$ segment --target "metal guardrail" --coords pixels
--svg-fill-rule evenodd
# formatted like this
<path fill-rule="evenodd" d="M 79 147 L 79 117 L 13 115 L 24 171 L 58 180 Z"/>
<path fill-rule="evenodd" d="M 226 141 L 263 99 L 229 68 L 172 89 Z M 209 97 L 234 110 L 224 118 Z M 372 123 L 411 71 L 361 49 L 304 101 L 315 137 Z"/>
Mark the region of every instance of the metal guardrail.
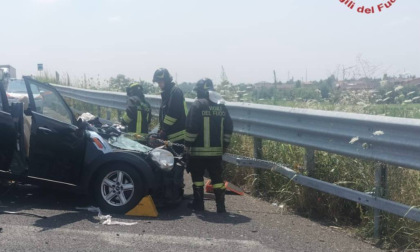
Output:
<path fill-rule="evenodd" d="M 257 139 L 268 139 L 305 147 L 310 158 L 313 149 L 326 151 L 352 157 L 378 161 L 413 169 L 420 170 L 420 120 L 339 112 L 304 109 L 244 103 L 227 102 L 227 106 L 234 123 L 234 132 L 253 136 Z M 385 211 L 420 222 L 420 209 L 367 194 L 298 174 L 286 167 L 263 160 L 253 160 L 243 157 L 232 157 L 232 155 L 224 155 L 224 161 L 240 165 L 272 170 L 280 173 L 299 184 L 325 192 Z M 126 105 L 126 95 L 122 93 L 86 90 L 61 86 L 55 86 L 63 96 L 100 106 L 124 110 Z M 152 110 L 157 113 L 160 103 L 160 96 L 145 96 L 151 104 Z M 379 219 L 379 213 L 375 213 L 375 233 L 378 233 Z M 192 100 L 187 98 L 187 104 L 191 104 Z M 380 179 L 381 173 L 377 178 L 376 183 Z"/>
<path fill-rule="evenodd" d="M 343 187 L 299 174 L 286 166 L 267 161 L 251 159 L 245 157 L 226 154 L 222 157 L 224 161 L 241 166 L 245 166 L 263 169 L 273 171 L 281 174 L 298 184 L 324 192 L 343 198 L 368 206 L 414 220 L 418 222 L 420 221 L 420 209 L 389 200 L 370 194 Z"/>
<path fill-rule="evenodd" d="M 296 145 L 358 158 L 381 161 L 387 163 L 414 169 L 420 170 L 420 120 L 339 112 L 292 108 L 255 104 L 227 102 L 227 106 L 233 120 L 235 132 Z M 56 85 L 57 89 L 63 96 L 100 106 L 122 110 L 126 109 L 126 95 L 122 93 L 87 90 L 67 87 Z M 160 96 L 153 96 L 149 95 L 145 97 L 150 103 L 156 115 L 160 105 Z M 352 144 L 348 143 L 355 137 L 359 137 L 357 141 Z M 378 131 L 382 131 L 384 135 L 373 135 Z M 187 103 L 191 104 L 192 100 L 187 98 Z"/>
<path fill-rule="evenodd" d="M 126 108 L 127 97 L 126 94 L 119 92 L 108 92 L 96 90 L 90 90 L 78 88 L 72 88 L 64 86 L 58 85 L 53 84 L 55 88 L 59 91 L 62 96 L 81 101 L 87 103 L 103 107 L 106 107 L 119 110 L 125 110 Z M 153 114 L 158 114 L 160 103 L 161 97 L 156 95 L 146 95 L 146 97 L 151 106 Z"/>

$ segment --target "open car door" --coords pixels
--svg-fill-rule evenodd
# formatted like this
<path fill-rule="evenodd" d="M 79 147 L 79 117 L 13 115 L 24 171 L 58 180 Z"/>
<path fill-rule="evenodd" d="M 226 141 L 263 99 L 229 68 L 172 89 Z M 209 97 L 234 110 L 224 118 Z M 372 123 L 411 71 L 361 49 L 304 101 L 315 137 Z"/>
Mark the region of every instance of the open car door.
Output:
<path fill-rule="evenodd" d="M 60 95 L 53 86 L 36 81 L 29 77 L 23 77 L 28 90 L 29 96 L 29 107 L 31 111 L 30 126 L 30 141 L 28 142 L 29 170 L 28 175 L 32 178 L 48 180 L 73 184 L 77 184 L 79 181 L 83 164 L 85 149 L 85 140 L 83 132 L 78 129 L 73 113 Z"/>
<path fill-rule="evenodd" d="M 10 109 L 5 92 L 6 88 L 0 78 L 0 140 L 0 171 L 8 172 L 16 147 L 16 142 L 17 134 L 14 122 L 10 113 Z"/>

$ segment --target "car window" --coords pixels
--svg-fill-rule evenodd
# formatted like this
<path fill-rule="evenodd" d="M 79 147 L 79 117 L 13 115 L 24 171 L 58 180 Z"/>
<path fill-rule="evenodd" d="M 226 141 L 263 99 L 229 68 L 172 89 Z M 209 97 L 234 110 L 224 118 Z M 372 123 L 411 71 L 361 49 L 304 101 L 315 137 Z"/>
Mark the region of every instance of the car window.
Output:
<path fill-rule="evenodd" d="M 63 101 L 57 93 L 55 93 L 53 88 L 39 85 L 39 84 L 34 82 L 30 82 L 30 86 L 33 96 L 37 113 L 39 113 L 56 120 L 66 123 L 71 124 L 72 122 L 72 115 L 65 105 Z"/>
<path fill-rule="evenodd" d="M 6 91 L 8 93 L 20 93 L 27 94 L 27 90 L 25 84 L 26 83 L 22 80 L 10 80 Z"/>
<path fill-rule="evenodd" d="M 28 95 L 28 94 L 24 80 L 20 79 L 10 79 L 5 87 L 9 105 L 16 102 L 25 102 L 25 101 L 29 102 Z"/>

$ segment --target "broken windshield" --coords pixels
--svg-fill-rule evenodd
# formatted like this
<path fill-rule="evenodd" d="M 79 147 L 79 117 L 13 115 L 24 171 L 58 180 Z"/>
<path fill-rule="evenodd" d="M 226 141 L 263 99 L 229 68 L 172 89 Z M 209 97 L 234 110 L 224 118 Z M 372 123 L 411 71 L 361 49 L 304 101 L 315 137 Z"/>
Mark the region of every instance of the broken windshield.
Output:
<path fill-rule="evenodd" d="M 116 148 L 121 149 L 137 151 L 145 153 L 153 149 L 151 148 L 146 146 L 129 138 L 124 135 L 121 135 L 117 137 L 111 137 L 108 141 L 110 145 Z"/>

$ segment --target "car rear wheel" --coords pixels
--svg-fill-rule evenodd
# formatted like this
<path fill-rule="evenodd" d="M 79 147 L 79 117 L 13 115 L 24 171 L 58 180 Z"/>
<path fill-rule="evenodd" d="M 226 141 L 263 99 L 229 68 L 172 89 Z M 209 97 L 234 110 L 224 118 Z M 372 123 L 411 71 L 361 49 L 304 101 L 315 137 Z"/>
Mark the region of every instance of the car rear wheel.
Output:
<path fill-rule="evenodd" d="M 119 163 L 115 163 L 105 167 L 99 172 L 94 185 L 94 192 L 95 198 L 101 209 L 110 212 L 124 214 L 136 206 L 145 195 L 145 189 L 140 174 L 132 167 L 128 165 Z"/>

